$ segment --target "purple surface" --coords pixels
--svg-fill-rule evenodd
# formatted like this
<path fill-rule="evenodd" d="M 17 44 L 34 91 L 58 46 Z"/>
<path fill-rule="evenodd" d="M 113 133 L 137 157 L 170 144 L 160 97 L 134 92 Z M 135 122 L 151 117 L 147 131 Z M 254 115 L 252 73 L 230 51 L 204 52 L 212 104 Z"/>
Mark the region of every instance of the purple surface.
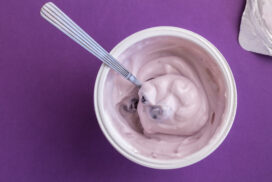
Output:
<path fill-rule="evenodd" d="M 0 5 L 0 182 L 38 182 L 113 181 L 198 181 L 241 182 L 272 181 L 272 113 L 271 109 L 272 97 L 271 91 L 272 65 L 272 58 L 258 55 L 242 50 L 237 41 L 241 14 L 246 0 L 129 0 L 79 0 L 53 1 L 108 50 L 112 48 L 120 41 L 129 35 L 137 31 L 154 26 L 167 25 L 185 28 L 200 34 L 212 42 L 222 53 L 228 61 L 236 79 L 238 94 L 238 107 L 236 119 L 229 135 L 220 147 L 211 155 L 202 161 L 189 167 L 173 170 L 156 170 L 143 167 L 133 163 L 126 159 L 113 149 L 100 130 L 94 113 L 93 102 L 93 91 L 95 78 L 101 63 L 39 16 L 40 7 L 47 1 L 39 0 L 1 0 Z"/>

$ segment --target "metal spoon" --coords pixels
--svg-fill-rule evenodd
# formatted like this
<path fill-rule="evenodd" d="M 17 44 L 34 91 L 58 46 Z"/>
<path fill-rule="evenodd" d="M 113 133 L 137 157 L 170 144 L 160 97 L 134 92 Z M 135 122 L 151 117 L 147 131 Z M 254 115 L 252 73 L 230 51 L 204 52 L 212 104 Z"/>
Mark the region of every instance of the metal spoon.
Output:
<path fill-rule="evenodd" d="M 84 48 L 95 56 L 111 68 L 118 72 L 119 73 L 128 80 L 134 84 L 138 87 L 142 86 L 141 85 L 140 81 L 131 73 L 125 68 L 112 56 L 101 46 L 83 30 L 73 21 L 54 4 L 52 2 L 48 2 L 42 7 L 40 12 L 42 17 L 44 18 L 53 25 Z"/>

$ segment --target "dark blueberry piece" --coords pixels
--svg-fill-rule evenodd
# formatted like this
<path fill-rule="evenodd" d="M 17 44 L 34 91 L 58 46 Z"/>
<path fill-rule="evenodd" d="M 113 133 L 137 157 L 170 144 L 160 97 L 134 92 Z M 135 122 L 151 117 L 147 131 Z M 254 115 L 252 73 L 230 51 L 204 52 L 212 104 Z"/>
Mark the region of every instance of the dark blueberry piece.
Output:
<path fill-rule="evenodd" d="M 137 98 L 133 98 L 131 102 L 134 102 L 132 103 L 136 104 L 136 107 L 139 101 L 139 99 Z"/>
<path fill-rule="evenodd" d="M 147 102 L 146 101 L 145 97 L 143 96 L 142 95 L 141 102 L 143 103 Z"/>
<path fill-rule="evenodd" d="M 123 106 L 123 110 L 127 111 L 125 112 L 130 112 L 131 113 L 136 112 L 139 100 L 140 99 L 134 98 L 132 99 L 131 99 L 129 103 L 124 105 Z"/>
<path fill-rule="evenodd" d="M 152 106 L 150 109 L 150 114 L 153 119 L 158 119 L 162 117 L 163 113 L 163 111 L 161 107 L 159 106 Z"/>
<path fill-rule="evenodd" d="M 153 120 L 154 119 L 157 119 L 157 115 L 152 115 Z"/>
<path fill-rule="evenodd" d="M 134 98 L 131 100 L 130 108 L 133 109 L 137 109 L 138 104 L 139 100 L 140 99 Z"/>

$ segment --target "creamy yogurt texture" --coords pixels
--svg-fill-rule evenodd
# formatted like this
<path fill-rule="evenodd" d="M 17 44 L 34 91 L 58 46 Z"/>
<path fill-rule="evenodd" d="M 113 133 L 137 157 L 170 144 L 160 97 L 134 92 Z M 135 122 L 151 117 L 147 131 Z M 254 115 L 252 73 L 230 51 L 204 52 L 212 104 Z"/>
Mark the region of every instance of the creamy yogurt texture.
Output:
<path fill-rule="evenodd" d="M 212 140 L 216 136 L 216 132 L 222 123 L 222 119 L 226 105 L 226 90 L 224 77 L 213 57 L 199 46 L 187 40 L 175 37 L 167 36 L 161 36 L 146 39 L 139 42 L 130 47 L 118 57 L 118 60 L 140 80 L 143 84 L 139 90 L 117 73 L 111 70 L 108 74 L 104 89 L 104 96 L 103 105 L 108 122 L 111 122 L 117 132 L 123 139 L 126 143 L 129 149 L 140 155 L 147 157 L 161 159 L 173 159 L 185 157 L 201 149 Z"/>
<path fill-rule="evenodd" d="M 138 114 L 140 118 L 140 122 L 143 127 L 144 134 L 149 135 L 155 134 L 184 135 L 191 135 L 200 130 L 208 120 L 209 114 L 209 107 L 206 95 L 200 83 L 198 83 L 196 79 L 194 82 L 184 76 L 176 74 L 168 74 L 154 78 L 150 81 L 144 82 L 139 92 L 140 101 L 137 108 Z"/>

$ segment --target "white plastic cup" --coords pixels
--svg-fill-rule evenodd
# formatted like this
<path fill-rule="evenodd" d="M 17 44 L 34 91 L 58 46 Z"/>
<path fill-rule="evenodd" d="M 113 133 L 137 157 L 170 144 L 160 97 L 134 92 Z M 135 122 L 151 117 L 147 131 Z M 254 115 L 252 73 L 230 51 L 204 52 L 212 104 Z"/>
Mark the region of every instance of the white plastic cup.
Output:
<path fill-rule="evenodd" d="M 95 84 L 94 97 L 94 103 L 96 116 L 101 129 L 108 140 L 117 151 L 130 160 L 144 166 L 157 169 L 171 169 L 184 167 L 195 163 L 203 159 L 213 152 L 223 141 L 229 132 L 235 117 L 237 105 L 237 92 L 234 78 L 228 63 L 218 49 L 207 40 L 201 36 L 197 34 L 187 30 L 175 27 L 161 26 L 163 27 L 156 27 L 143 30 L 133 34 L 122 41 L 116 46 L 110 52 L 113 57 L 117 57 L 124 52 L 127 48 L 144 39 L 159 36 L 169 36 L 186 39 L 191 41 L 205 49 L 216 61 L 224 76 L 226 81 L 227 92 L 227 102 L 225 112 L 221 126 L 218 128 L 217 135 L 212 138 L 209 143 L 198 151 L 184 158 L 167 160 L 153 159 L 135 153 L 126 143 L 125 139 L 119 135 L 117 130 L 112 123 L 112 121 L 107 120 L 104 114 L 103 105 L 103 96 L 105 81 L 110 68 L 103 64 L 98 73 Z"/>

